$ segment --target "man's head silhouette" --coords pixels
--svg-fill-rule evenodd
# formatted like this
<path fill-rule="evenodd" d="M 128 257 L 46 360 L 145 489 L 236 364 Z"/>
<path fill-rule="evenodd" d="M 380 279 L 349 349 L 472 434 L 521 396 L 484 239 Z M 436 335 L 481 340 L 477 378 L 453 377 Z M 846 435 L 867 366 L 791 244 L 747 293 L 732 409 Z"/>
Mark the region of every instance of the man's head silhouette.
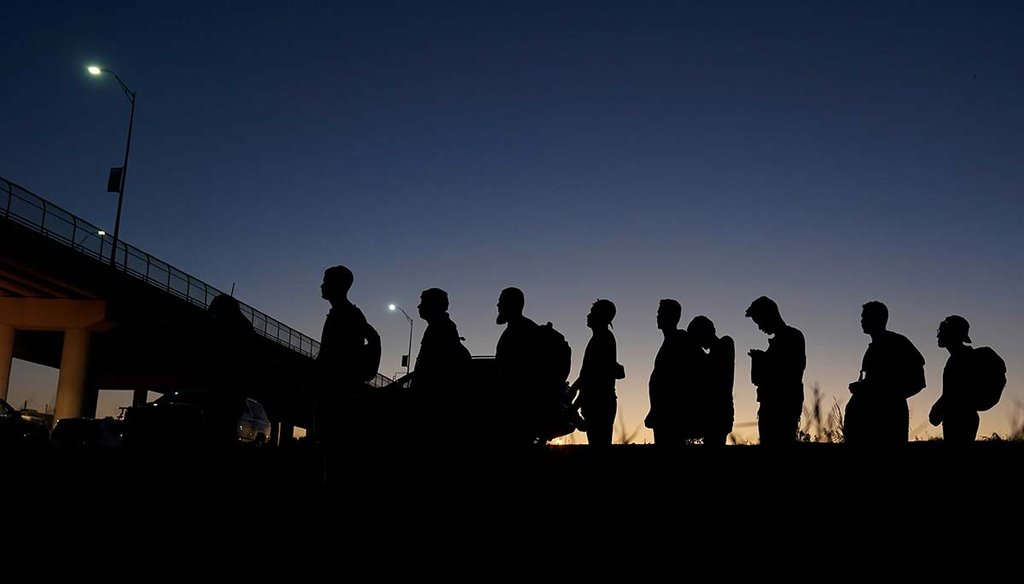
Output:
<path fill-rule="evenodd" d="M 606 327 L 611 325 L 613 319 L 616 313 L 615 305 L 610 300 L 604 299 L 598 299 L 592 306 L 587 318 L 587 326 L 593 329 Z"/>
<path fill-rule="evenodd" d="M 964 317 L 957 315 L 950 315 L 940 323 L 937 333 L 937 343 L 939 347 L 949 349 L 959 345 L 972 343 L 969 334 L 969 323 Z"/>
<path fill-rule="evenodd" d="M 889 314 L 885 304 L 879 301 L 871 301 L 864 304 L 862 308 L 861 323 L 862 329 L 865 334 L 872 335 L 885 332 Z"/>
<path fill-rule="evenodd" d="M 421 292 L 421 300 L 418 306 L 419 316 L 428 322 L 447 313 L 449 303 L 447 294 L 444 290 L 437 288 L 431 288 Z"/>
<path fill-rule="evenodd" d="M 338 265 L 329 268 L 325 270 L 321 287 L 322 298 L 332 302 L 346 299 L 349 291 L 354 281 L 353 273 L 346 267 L 342 265 Z"/>
<path fill-rule="evenodd" d="M 704 348 L 709 348 L 712 342 L 716 337 L 716 330 L 714 324 L 708 317 L 701 315 L 693 318 L 687 327 L 688 334 L 698 345 Z"/>
<path fill-rule="evenodd" d="M 659 303 L 659 307 L 657 313 L 657 323 L 658 329 L 664 331 L 675 330 L 681 318 L 681 306 L 679 302 L 673 299 L 662 299 Z"/>
<path fill-rule="evenodd" d="M 499 325 L 505 324 L 514 318 L 522 316 L 525 303 L 524 293 L 519 289 L 515 287 L 507 287 L 500 294 L 497 305 L 498 313 L 495 321 Z"/>
<path fill-rule="evenodd" d="M 771 299 L 765 296 L 761 296 L 753 301 L 746 311 L 745 316 L 750 317 L 755 323 L 761 331 L 769 335 L 775 334 L 784 324 L 779 311 L 778 305 Z"/>

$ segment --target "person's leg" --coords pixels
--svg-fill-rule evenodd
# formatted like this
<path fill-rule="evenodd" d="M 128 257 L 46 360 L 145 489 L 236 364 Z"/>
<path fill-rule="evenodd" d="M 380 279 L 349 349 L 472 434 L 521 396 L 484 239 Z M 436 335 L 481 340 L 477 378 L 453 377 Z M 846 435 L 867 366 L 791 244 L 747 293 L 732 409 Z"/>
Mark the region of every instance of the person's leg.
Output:
<path fill-rule="evenodd" d="M 970 444 L 975 441 L 979 425 L 980 420 L 977 412 L 947 412 L 942 424 L 943 428 L 943 438 L 945 442 L 949 444 L 960 445 Z"/>
<path fill-rule="evenodd" d="M 595 400 L 583 405 L 583 415 L 587 425 L 588 443 L 595 446 L 609 446 L 612 442 L 612 435 L 615 416 L 617 407 L 616 401 L 613 397 L 611 400 Z"/>

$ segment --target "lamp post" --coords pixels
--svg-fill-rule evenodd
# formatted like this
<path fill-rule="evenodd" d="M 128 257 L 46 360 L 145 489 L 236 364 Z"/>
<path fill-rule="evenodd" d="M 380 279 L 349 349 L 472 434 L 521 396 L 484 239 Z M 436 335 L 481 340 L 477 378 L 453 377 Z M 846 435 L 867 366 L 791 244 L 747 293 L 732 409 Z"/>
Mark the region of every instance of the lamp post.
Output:
<path fill-rule="evenodd" d="M 406 363 L 407 375 L 410 375 L 411 363 L 411 349 L 413 334 L 414 321 L 403 308 L 394 304 L 390 304 L 388 307 L 391 312 L 399 311 L 402 313 L 409 323 L 410 329 L 409 335 L 408 350 L 406 357 Z"/>
<path fill-rule="evenodd" d="M 136 94 L 127 87 L 117 74 L 108 69 L 90 65 L 86 69 L 91 75 L 98 76 L 106 72 L 113 76 L 120 86 L 130 103 L 130 112 L 126 144 L 123 167 L 111 169 L 111 176 L 108 182 L 108 191 L 110 191 L 112 183 L 117 185 L 118 201 L 116 212 L 114 231 L 112 241 L 112 248 L 110 266 L 116 267 L 116 255 L 119 238 L 119 229 L 125 186 L 128 165 L 136 99 Z"/>

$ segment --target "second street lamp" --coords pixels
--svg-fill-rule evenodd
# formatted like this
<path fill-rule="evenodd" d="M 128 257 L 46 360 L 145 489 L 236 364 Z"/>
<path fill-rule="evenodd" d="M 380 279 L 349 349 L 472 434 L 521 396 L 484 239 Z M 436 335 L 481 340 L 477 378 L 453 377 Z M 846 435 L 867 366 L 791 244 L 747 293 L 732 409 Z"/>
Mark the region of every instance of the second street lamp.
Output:
<path fill-rule="evenodd" d="M 408 321 L 410 328 L 409 333 L 408 352 L 405 357 L 407 373 L 409 376 L 411 368 L 411 349 L 413 334 L 414 321 L 403 308 L 394 304 L 390 304 L 388 307 L 391 312 L 400 311 Z"/>
<path fill-rule="evenodd" d="M 86 69 L 91 75 L 98 76 L 106 72 L 113 76 L 120 86 L 130 103 L 130 112 L 123 167 L 111 169 L 111 174 L 108 180 L 108 192 L 117 192 L 119 196 L 117 205 L 110 263 L 111 266 L 116 266 L 116 257 L 119 238 L 119 229 L 130 150 L 136 99 L 136 94 L 128 88 L 118 75 L 111 70 L 90 64 Z"/>

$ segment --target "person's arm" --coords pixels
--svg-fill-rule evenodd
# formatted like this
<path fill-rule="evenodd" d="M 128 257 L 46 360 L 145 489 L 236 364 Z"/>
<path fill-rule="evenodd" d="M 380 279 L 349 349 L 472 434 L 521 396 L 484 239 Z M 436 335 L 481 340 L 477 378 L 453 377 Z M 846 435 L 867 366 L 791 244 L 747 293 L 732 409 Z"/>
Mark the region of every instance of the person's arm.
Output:
<path fill-rule="evenodd" d="M 941 395 L 930 410 L 928 418 L 930 423 L 934 426 L 938 427 L 944 421 L 945 405 Z"/>

